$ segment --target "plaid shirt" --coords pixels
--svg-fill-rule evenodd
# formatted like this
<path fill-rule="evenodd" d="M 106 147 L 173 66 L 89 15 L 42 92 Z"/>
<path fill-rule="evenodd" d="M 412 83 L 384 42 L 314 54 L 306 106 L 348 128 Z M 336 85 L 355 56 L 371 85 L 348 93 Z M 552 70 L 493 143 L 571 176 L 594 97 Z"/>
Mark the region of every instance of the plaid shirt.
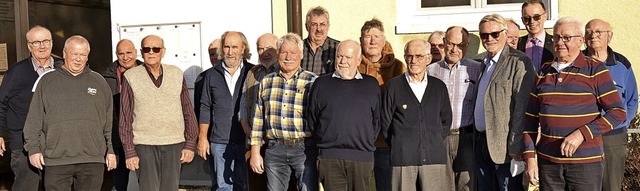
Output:
<path fill-rule="evenodd" d="M 260 145 L 264 144 L 264 139 L 292 139 L 309 137 L 313 135 L 305 125 L 303 113 L 308 97 L 308 92 L 313 82 L 317 76 L 313 73 L 300 69 L 291 78 L 287 80 L 283 75 L 281 71 L 268 74 L 260 83 L 257 102 L 255 106 L 255 112 L 250 140 L 250 145 Z"/>
<path fill-rule="evenodd" d="M 479 76 L 481 72 L 481 64 L 471 59 L 462 59 L 450 69 L 448 68 L 447 64 L 444 60 L 431 64 L 427 68 L 428 75 L 438 78 L 446 84 L 448 91 L 451 104 L 453 117 L 451 129 L 456 129 L 470 125 L 472 125 L 474 121 L 473 110 L 474 112 L 474 91 L 479 80 Z"/>
<path fill-rule="evenodd" d="M 318 47 L 318 51 L 312 51 L 309 38 L 304 39 L 303 57 L 301 67 L 306 70 L 312 72 L 317 75 L 321 75 L 327 73 L 331 73 L 335 71 L 335 58 L 337 45 L 340 43 L 336 40 L 329 37 L 327 37 L 323 45 Z"/>

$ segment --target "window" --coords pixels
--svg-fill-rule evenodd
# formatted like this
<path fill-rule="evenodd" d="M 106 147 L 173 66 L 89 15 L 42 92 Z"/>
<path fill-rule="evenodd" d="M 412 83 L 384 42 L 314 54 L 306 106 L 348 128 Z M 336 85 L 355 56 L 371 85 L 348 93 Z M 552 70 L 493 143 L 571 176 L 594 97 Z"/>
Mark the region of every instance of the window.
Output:
<path fill-rule="evenodd" d="M 397 18 L 396 27 L 396 33 L 401 34 L 434 32 L 436 30 L 445 30 L 450 26 L 462 26 L 471 31 L 477 31 L 479 20 L 484 16 L 488 14 L 495 13 L 499 14 L 506 18 L 514 18 L 521 26 L 524 30 L 524 26 L 521 21 L 521 5 L 527 0 L 396 0 L 396 14 Z M 558 0 L 542 0 L 545 4 L 550 21 L 545 22 L 545 28 L 551 28 L 558 18 Z"/>

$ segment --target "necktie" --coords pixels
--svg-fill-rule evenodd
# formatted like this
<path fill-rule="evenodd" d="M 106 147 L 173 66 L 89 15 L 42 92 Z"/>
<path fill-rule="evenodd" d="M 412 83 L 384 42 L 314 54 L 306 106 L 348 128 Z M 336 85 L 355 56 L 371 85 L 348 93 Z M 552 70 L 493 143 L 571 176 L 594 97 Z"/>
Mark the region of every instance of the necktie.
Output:
<path fill-rule="evenodd" d="M 532 57 L 531 57 L 534 67 L 536 70 L 536 71 L 540 68 L 541 64 L 541 47 L 539 44 L 540 40 L 536 38 L 532 38 L 531 41 L 532 45 L 533 43 L 532 50 Z"/>

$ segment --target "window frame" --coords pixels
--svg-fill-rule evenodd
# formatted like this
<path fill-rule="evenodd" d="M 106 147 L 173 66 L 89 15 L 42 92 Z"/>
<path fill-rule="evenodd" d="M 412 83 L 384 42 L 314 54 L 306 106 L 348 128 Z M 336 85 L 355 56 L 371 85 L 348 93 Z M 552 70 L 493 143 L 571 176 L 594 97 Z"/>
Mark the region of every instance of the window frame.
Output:
<path fill-rule="evenodd" d="M 425 8 L 421 8 L 421 0 L 396 0 L 396 34 L 403 34 L 428 33 L 438 30 L 444 31 L 450 26 L 460 26 L 464 27 L 469 31 L 478 31 L 478 22 L 483 16 L 494 13 L 499 14 L 506 18 L 513 18 L 521 27 L 521 29 L 526 29 L 521 20 L 521 3 L 496 4 L 488 5 L 486 0 L 470 0 L 470 6 L 456 6 Z M 545 23 L 545 28 L 552 28 L 558 18 L 558 0 L 543 0 L 547 8 L 548 19 Z"/>

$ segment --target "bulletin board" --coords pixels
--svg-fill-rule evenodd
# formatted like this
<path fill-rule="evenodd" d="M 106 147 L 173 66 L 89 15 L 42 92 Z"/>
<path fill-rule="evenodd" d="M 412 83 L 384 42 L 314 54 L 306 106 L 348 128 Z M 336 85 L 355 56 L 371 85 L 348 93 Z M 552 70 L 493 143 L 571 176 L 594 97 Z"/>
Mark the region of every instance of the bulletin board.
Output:
<path fill-rule="evenodd" d="M 118 28 L 120 39 L 130 39 L 138 50 L 138 59 L 142 61 L 142 55 L 140 51 L 141 45 L 141 40 L 148 35 L 156 35 L 163 38 L 165 47 L 165 54 L 162 60 L 162 64 L 170 64 L 178 66 L 184 73 L 185 80 L 190 89 L 192 89 L 194 82 L 202 67 L 201 35 L 200 22 L 190 22 L 186 23 L 176 23 L 154 24 L 132 25 L 120 26 Z"/>

